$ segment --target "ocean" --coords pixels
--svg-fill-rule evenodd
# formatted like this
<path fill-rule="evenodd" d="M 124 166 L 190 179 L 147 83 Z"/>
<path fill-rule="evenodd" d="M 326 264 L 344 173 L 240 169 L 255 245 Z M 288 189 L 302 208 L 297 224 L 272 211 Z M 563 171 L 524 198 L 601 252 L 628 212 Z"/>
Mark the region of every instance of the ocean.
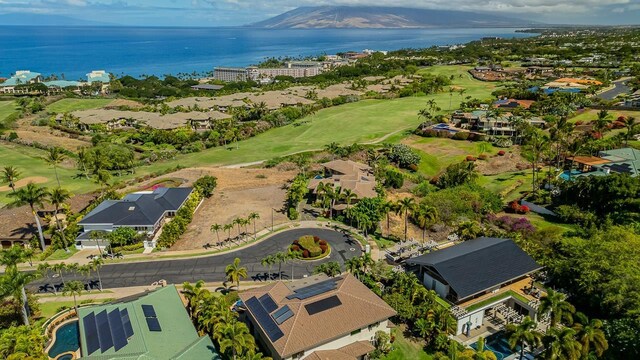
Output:
<path fill-rule="evenodd" d="M 17 70 L 29 70 L 39 72 L 45 75 L 55 74 L 69 80 L 85 79 L 85 74 L 93 70 L 105 70 L 120 76 L 126 74 L 131 76 L 194 73 L 202 74 L 211 71 L 217 66 L 245 66 L 257 63 L 269 57 L 297 57 L 367 49 L 384 50 L 395 50 L 403 48 L 422 48 L 437 45 L 447 45 L 464 43 L 488 36 L 507 38 L 533 36 L 527 33 L 517 33 L 515 29 L 497 28 L 443 29 L 341 29 L 285 30 L 238 28 L 177 28 L 155 27 L 49 27 L 27 26 L 0 26 L 0 77 L 8 77 Z"/>

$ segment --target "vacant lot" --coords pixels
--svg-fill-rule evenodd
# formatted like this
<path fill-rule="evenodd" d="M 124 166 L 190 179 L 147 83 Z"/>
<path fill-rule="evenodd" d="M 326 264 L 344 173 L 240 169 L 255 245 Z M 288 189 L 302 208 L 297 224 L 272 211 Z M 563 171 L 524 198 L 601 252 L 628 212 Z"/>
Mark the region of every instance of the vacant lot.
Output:
<path fill-rule="evenodd" d="M 173 246 L 172 250 L 198 249 L 207 243 L 217 243 L 216 235 L 210 231 L 211 224 L 217 224 L 224 225 L 230 223 L 236 218 L 245 218 L 252 212 L 258 213 L 260 217 L 256 222 L 257 231 L 271 226 L 272 209 L 281 210 L 284 204 L 286 192 L 284 185 L 295 176 L 295 172 L 285 172 L 272 169 L 233 169 L 211 168 L 196 168 L 182 170 L 171 174 L 171 178 L 180 178 L 186 180 L 185 185 L 204 175 L 211 175 L 217 177 L 218 185 L 213 196 L 203 202 L 184 236 Z M 288 220 L 281 211 L 273 211 L 275 225 Z M 238 235 L 238 227 L 234 226 L 230 236 L 234 237 Z M 220 240 L 226 239 L 227 235 L 225 231 L 220 231 Z M 248 227 L 249 232 L 253 232 L 253 222 Z"/>
<path fill-rule="evenodd" d="M 16 103 L 13 101 L 0 101 L 0 124 L 9 116 L 14 113 L 18 111 L 16 108 Z"/>
<path fill-rule="evenodd" d="M 29 147 L 4 143 L 0 143 L 0 152 L 1 166 L 15 166 L 21 173 L 20 178 L 34 177 L 38 179 L 42 186 L 51 187 L 57 186 L 54 169 L 50 166 L 42 159 L 45 155 L 44 151 Z M 75 170 L 72 160 L 67 160 L 57 169 L 62 187 L 76 194 L 85 193 L 96 189 L 97 185 L 83 177 L 78 176 L 79 171 Z M 6 197 L 11 191 L 0 191 L 0 206 L 4 205 L 11 200 Z M 47 178 L 46 183 L 40 178 Z M 1 183 L 0 187 L 7 184 Z"/>
<path fill-rule="evenodd" d="M 599 110 L 591 109 L 579 114 L 569 119 L 570 122 L 574 122 L 581 121 L 585 123 L 597 119 Z M 636 119 L 640 119 L 640 111 L 633 111 L 611 110 L 607 112 L 610 114 L 610 119 L 615 120 L 620 116 L 629 117 L 635 117 Z"/>
<path fill-rule="evenodd" d="M 50 113 L 63 113 L 70 112 L 78 110 L 85 110 L 99 108 L 109 105 L 113 100 L 111 99 L 62 99 L 47 106 L 46 111 Z"/>
<path fill-rule="evenodd" d="M 496 175 L 486 175 L 479 178 L 478 183 L 488 189 L 502 196 L 506 202 L 514 200 L 521 197 L 526 192 L 531 191 L 531 179 L 532 177 L 531 170 L 524 170 L 522 171 L 517 171 L 504 173 Z"/>

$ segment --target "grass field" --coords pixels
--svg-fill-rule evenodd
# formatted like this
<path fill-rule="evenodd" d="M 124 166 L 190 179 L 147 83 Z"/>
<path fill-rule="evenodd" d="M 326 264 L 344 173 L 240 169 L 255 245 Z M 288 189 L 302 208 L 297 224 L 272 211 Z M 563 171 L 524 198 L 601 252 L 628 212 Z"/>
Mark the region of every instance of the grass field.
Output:
<path fill-rule="evenodd" d="M 584 112 L 573 117 L 568 120 L 574 123 L 578 121 L 588 122 L 597 119 L 598 110 L 591 109 Z M 621 116 L 627 117 L 631 116 L 637 118 L 635 119 L 640 119 L 640 111 L 630 111 L 614 110 L 610 110 L 609 113 L 611 119 L 614 120 Z"/>
<path fill-rule="evenodd" d="M 531 171 L 515 171 L 517 172 L 502 173 L 502 174 L 487 176 L 481 176 L 478 181 L 480 185 L 494 192 L 503 196 L 506 202 L 512 201 L 520 197 L 522 193 L 531 190 L 531 180 L 532 176 Z"/>
<path fill-rule="evenodd" d="M 10 115 L 16 112 L 17 112 L 16 105 L 17 104 L 13 101 L 0 101 L 0 123 L 1 123 Z"/>
<path fill-rule="evenodd" d="M 113 101 L 112 99 L 62 99 L 47 106 L 46 111 L 50 113 L 61 113 L 70 112 L 78 110 L 85 110 L 103 107 L 107 105 Z"/>
<path fill-rule="evenodd" d="M 422 345 L 405 338 L 400 328 L 392 329 L 392 333 L 395 337 L 395 341 L 393 344 L 393 349 L 390 353 L 380 359 L 387 360 L 403 360 L 407 359 L 418 360 L 430 360 L 434 357 L 425 352 Z"/>
<path fill-rule="evenodd" d="M 56 187 L 57 185 L 53 168 L 45 163 L 42 159 L 45 156 L 44 151 L 24 146 L 4 143 L 0 145 L 0 166 L 15 166 L 21 173 L 20 178 L 35 177 L 46 177 L 48 180 L 40 185 L 48 187 Z M 66 168 L 62 167 L 57 169 L 62 187 L 76 194 L 83 193 L 96 189 L 97 185 L 83 177 L 78 177 L 79 171 L 72 168 Z M 0 192 L 0 206 L 12 201 L 6 197 L 10 191 Z M 6 186 L 3 182 L 0 186 Z"/>
<path fill-rule="evenodd" d="M 467 155 L 479 156 L 482 153 L 490 155 L 494 155 L 499 151 L 489 143 L 485 142 L 479 142 L 459 141 L 441 138 L 426 138 L 417 136 L 413 136 L 402 142 L 411 146 L 416 149 L 421 157 L 421 161 L 418 167 L 420 172 L 429 176 L 435 176 L 450 164 L 463 161 Z"/>

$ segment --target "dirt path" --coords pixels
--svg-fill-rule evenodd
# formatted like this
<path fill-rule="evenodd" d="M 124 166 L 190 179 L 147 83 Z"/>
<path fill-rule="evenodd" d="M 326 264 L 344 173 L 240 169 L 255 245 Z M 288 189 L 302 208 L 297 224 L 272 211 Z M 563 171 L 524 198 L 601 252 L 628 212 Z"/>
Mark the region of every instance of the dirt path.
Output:
<path fill-rule="evenodd" d="M 38 176 L 34 177 L 29 177 L 21 179 L 15 182 L 15 188 L 17 189 L 27 185 L 29 183 L 39 184 L 46 183 L 49 179 L 45 178 L 47 177 L 41 177 Z M 3 186 L 0 186 L 0 192 L 5 192 L 11 190 L 11 188 L 7 185 Z"/>

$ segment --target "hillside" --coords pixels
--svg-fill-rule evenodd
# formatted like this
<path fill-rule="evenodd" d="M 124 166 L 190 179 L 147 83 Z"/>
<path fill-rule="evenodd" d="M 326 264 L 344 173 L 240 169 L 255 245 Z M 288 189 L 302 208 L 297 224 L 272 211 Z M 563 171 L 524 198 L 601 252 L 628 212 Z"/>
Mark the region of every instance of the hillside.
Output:
<path fill-rule="evenodd" d="M 322 6 L 320 7 L 301 7 L 264 21 L 249 25 L 253 27 L 268 28 L 399 28 L 440 28 L 483 27 L 503 27 L 532 25 L 531 21 L 490 14 L 458 11 L 389 7 L 360 7 L 338 6 Z"/>
<path fill-rule="evenodd" d="M 85 20 L 60 15 L 25 13 L 9 13 L 7 14 L 0 14 L 0 26 L 4 25 L 7 26 L 95 26 L 110 25 L 106 23 Z"/>

